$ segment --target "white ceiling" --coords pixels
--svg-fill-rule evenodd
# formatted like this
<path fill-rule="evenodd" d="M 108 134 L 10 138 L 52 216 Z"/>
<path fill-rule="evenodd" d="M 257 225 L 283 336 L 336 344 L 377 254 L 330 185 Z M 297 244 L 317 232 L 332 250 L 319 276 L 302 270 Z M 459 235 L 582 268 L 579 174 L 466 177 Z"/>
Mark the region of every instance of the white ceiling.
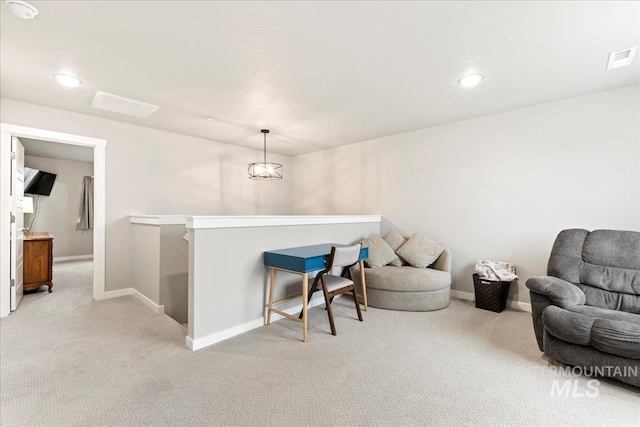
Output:
<path fill-rule="evenodd" d="M 13 16 L 5 4 L 1 4 L 0 68 L 2 97 L 104 117 L 261 150 L 260 128 L 270 128 L 268 151 L 294 155 L 611 88 L 638 83 L 640 72 L 638 57 L 630 67 L 605 72 L 609 52 L 639 45 L 639 2 L 264 2 L 76 1 L 70 2 L 32 1 L 41 13 L 30 22 Z M 159 105 L 161 110 L 146 120 L 89 108 L 97 90 Z M 62 88 L 51 74 L 67 70 L 84 80 L 84 85 L 75 89 Z M 475 89 L 462 89 L 456 82 L 461 76 L 477 71 L 486 77 Z"/>
<path fill-rule="evenodd" d="M 24 138 L 19 138 L 25 149 L 25 156 L 33 156 L 68 160 L 88 162 L 93 162 L 93 148 L 53 142 Z"/>

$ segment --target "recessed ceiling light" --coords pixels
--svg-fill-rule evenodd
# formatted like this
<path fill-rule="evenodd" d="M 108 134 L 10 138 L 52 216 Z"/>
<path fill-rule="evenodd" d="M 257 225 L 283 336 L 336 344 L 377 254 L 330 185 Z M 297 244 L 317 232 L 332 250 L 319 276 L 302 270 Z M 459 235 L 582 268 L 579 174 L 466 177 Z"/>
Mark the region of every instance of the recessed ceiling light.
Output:
<path fill-rule="evenodd" d="M 630 65 L 632 63 L 637 47 L 638 46 L 633 47 L 610 53 L 606 69 L 609 70 L 618 68 Z"/>
<path fill-rule="evenodd" d="M 214 121 L 215 119 L 212 117 L 206 117 L 206 120 L 210 121 Z"/>
<path fill-rule="evenodd" d="M 28 3 L 24 1 L 18 0 L 5 0 L 5 2 L 8 6 L 14 15 L 24 19 L 31 19 L 38 15 L 38 11 L 35 7 Z"/>
<path fill-rule="evenodd" d="M 459 84 L 464 87 L 473 87 L 477 85 L 483 78 L 483 76 L 479 74 L 472 74 L 463 77 L 459 80 Z"/>
<path fill-rule="evenodd" d="M 74 76 L 66 74 L 58 73 L 57 73 L 53 75 L 60 84 L 67 87 L 76 87 L 82 85 L 83 82 L 78 78 Z"/>

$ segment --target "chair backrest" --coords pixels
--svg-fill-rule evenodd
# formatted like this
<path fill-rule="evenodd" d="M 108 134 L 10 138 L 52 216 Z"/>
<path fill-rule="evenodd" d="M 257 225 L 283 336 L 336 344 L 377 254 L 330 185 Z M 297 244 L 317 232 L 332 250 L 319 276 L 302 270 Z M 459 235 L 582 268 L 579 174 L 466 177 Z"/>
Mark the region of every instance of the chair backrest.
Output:
<path fill-rule="evenodd" d="M 350 266 L 354 264 L 358 261 L 361 249 L 361 244 L 359 243 L 351 246 L 341 247 L 332 247 L 331 256 L 329 262 L 329 269 L 335 267 L 341 267 Z"/>
<path fill-rule="evenodd" d="M 555 241 L 548 266 L 548 274 L 576 284 L 584 291 L 589 305 L 631 312 L 640 312 L 640 233 L 631 231 L 607 230 L 590 231 L 579 229 L 562 230 Z"/>

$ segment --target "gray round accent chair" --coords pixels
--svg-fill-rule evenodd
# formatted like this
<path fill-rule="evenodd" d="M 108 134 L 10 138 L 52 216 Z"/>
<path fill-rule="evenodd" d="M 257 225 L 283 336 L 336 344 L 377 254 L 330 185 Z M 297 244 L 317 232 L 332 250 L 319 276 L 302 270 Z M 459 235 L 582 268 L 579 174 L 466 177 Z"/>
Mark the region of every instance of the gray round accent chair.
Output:
<path fill-rule="evenodd" d="M 427 268 L 418 268 L 410 266 L 395 266 L 389 265 L 376 268 L 365 268 L 365 279 L 368 301 L 368 305 L 378 308 L 405 311 L 432 311 L 447 308 L 450 301 L 451 275 L 451 252 L 446 248 L 436 261 Z M 351 276 L 361 292 L 360 276 L 358 266 L 353 266 L 351 270 Z"/>

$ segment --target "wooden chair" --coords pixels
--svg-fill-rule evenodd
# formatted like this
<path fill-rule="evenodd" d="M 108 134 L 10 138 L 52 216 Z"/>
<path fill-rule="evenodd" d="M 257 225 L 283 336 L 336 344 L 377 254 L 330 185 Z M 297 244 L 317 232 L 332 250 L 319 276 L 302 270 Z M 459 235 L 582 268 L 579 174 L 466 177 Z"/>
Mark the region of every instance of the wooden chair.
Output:
<path fill-rule="evenodd" d="M 358 261 L 361 249 L 361 243 L 356 245 L 344 247 L 332 247 L 331 252 L 326 269 L 317 274 L 312 284 L 308 297 L 309 302 L 314 292 L 322 290 L 324 295 L 326 305 L 326 309 L 329 319 L 332 335 L 336 336 L 336 331 L 331 306 L 331 302 L 336 295 L 347 293 L 352 293 L 359 320 L 363 321 L 362 315 L 357 296 L 354 282 L 350 279 L 345 277 L 349 267 L 357 263 Z M 344 267 L 341 276 L 337 276 L 330 274 L 334 268 L 339 268 Z M 303 313 L 301 312 L 298 318 L 302 319 Z"/>

